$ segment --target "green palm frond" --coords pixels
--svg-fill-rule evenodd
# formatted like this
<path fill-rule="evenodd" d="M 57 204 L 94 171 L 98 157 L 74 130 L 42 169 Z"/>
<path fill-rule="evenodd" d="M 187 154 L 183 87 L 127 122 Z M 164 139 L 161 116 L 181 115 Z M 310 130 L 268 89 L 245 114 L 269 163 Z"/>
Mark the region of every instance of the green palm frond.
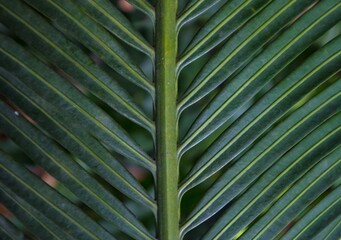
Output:
<path fill-rule="evenodd" d="M 341 190 L 340 185 L 341 161 L 341 38 L 340 34 L 341 4 L 338 0 L 242 0 L 192 0 L 188 1 L 166 0 L 139 0 L 119 1 L 129 5 L 128 11 L 114 0 L 0 0 L 0 239 L 158 239 L 162 240 L 191 239 L 339 239 L 341 232 Z"/>

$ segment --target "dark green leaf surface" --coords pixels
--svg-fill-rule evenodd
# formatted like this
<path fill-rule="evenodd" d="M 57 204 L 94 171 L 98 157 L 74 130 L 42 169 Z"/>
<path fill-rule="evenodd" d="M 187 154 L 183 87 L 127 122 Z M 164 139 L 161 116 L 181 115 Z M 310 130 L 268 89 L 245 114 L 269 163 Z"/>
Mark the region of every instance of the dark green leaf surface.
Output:
<path fill-rule="evenodd" d="M 249 0 L 245 1 L 233 0 L 234 1 L 229 1 L 213 16 L 210 19 L 200 30 L 192 40 L 182 56 L 180 56 L 178 64 L 180 69 L 191 63 L 226 39 L 232 34 L 236 31 L 246 22 L 250 19 L 259 11 L 266 6 L 269 0 Z"/>
<path fill-rule="evenodd" d="M 42 239 L 56 239 L 60 240 L 65 239 L 75 239 L 71 233 L 64 232 L 62 228 L 61 228 L 56 224 L 34 208 L 27 202 L 20 198 L 7 187 L 0 182 L 0 196 L 3 202 L 9 210 L 23 222 L 24 222 L 29 231 L 37 236 Z"/>
<path fill-rule="evenodd" d="M 2 236 L 3 240 L 20 240 L 24 239 L 23 235 L 19 230 L 15 228 L 16 227 L 2 216 L 0 216 L 0 236 Z"/>
<path fill-rule="evenodd" d="M 332 221 L 328 221 L 329 223 L 321 232 L 317 234 L 315 238 L 318 239 L 326 239 L 330 240 L 333 239 L 337 239 L 338 236 L 340 236 L 341 231 L 340 227 L 341 223 L 341 216 L 339 216 Z"/>
<path fill-rule="evenodd" d="M 325 229 L 328 230 L 327 235 L 326 233 L 325 238 L 326 240 L 330 240 L 337 239 L 340 235 L 341 237 L 341 218 L 340 216 L 334 220 L 335 221 L 336 219 L 336 224 L 331 226 L 333 226 L 333 227 L 329 229 L 330 228 Z"/>
<path fill-rule="evenodd" d="M 125 116 L 148 130 L 153 134 L 155 128 L 153 124 L 137 106 L 123 88 L 122 88 L 107 74 L 95 65 L 89 57 L 80 50 L 77 46 L 67 39 L 43 18 L 41 17 L 27 5 L 16 1 L 0 1 L 2 6 L 1 11 L 1 20 L 17 33 L 21 39 L 43 54 L 47 52 L 50 54 L 44 56 L 50 61 L 62 68 L 65 72 L 85 86 L 89 90 L 102 100 Z M 32 25 L 32 22 L 40 22 L 36 25 Z"/>
<path fill-rule="evenodd" d="M 151 83 L 126 52 L 112 36 L 103 28 L 82 11 L 80 11 L 80 8 L 71 1 L 67 0 L 50 0 L 46 1 L 34 0 L 24 0 L 28 3 L 48 17 L 63 31 L 68 35 L 80 41 L 84 45 L 90 49 L 109 65 L 124 77 L 133 83 L 149 92 L 153 96 L 154 92 L 154 88 Z"/>
<path fill-rule="evenodd" d="M 121 230 L 138 239 L 153 239 L 150 235 L 125 206 L 106 190 L 76 163 L 61 149 L 49 139 L 45 137 L 36 129 L 14 113 L 15 112 L 3 103 L 0 103 L 0 124 L 6 129 L 8 134 L 29 156 L 66 186 L 78 197 L 86 204 L 107 220 L 120 226 Z"/>
<path fill-rule="evenodd" d="M 341 3 L 336 0 L 99 0 L 0 0 L 0 239 L 135 239 L 139 240 L 286 239 L 339 239 L 341 235 L 341 178 L 341 37 L 340 33 Z"/>
<path fill-rule="evenodd" d="M 261 11 L 257 18 L 251 20 L 234 36 L 221 47 L 218 53 L 209 60 L 192 82 L 184 96 L 179 103 L 179 110 L 180 112 L 198 101 L 211 92 L 258 52 L 272 37 L 281 30 L 303 10 L 314 2 L 311 0 L 294 1 L 288 0 L 277 0 Z"/>
<path fill-rule="evenodd" d="M 208 10 L 213 7 L 217 4 L 223 0 L 208 1 L 204 0 L 189 0 L 185 8 L 180 15 L 178 21 L 178 27 L 179 29 L 185 24 L 199 16 L 204 13 Z"/>
<path fill-rule="evenodd" d="M 328 195 L 320 202 L 315 206 L 286 233 L 284 237 L 288 239 L 311 239 L 315 236 L 327 225 L 341 214 L 341 187 L 337 187 L 332 193 Z"/>
<path fill-rule="evenodd" d="M 131 24 L 121 12 L 112 5 L 109 0 L 77 0 L 78 4 L 83 7 L 84 11 L 96 21 L 106 28 L 106 29 L 114 34 L 123 41 L 127 43 L 131 46 L 146 54 L 153 60 L 154 58 L 154 50 L 146 40 L 144 40 L 140 33 L 135 30 Z"/>
<path fill-rule="evenodd" d="M 127 1 L 135 6 L 144 13 L 151 19 L 154 24 L 155 21 L 155 11 L 153 6 L 146 0 L 127 0 Z"/>
<path fill-rule="evenodd" d="M 294 220 L 296 216 L 302 212 L 305 208 L 309 204 L 332 186 L 338 181 L 341 175 L 341 149 L 340 147 L 328 156 L 318 164 L 310 171 L 296 184 L 282 196 L 280 198 L 263 217 L 258 220 L 247 232 L 242 235 L 241 239 L 247 239 L 260 238 L 267 239 L 277 235 L 288 225 Z"/>
<path fill-rule="evenodd" d="M 312 56 L 304 63 L 285 79 L 276 86 L 270 90 L 250 110 L 246 112 L 231 126 L 224 132 L 197 162 L 182 184 L 181 191 L 194 186 L 200 183 L 216 172 L 237 156 L 241 152 L 249 146 L 274 123 L 301 99 L 320 85 L 339 70 L 341 65 L 341 46 L 340 42 L 341 38 L 337 38 Z"/>
<path fill-rule="evenodd" d="M 296 144 L 307 136 L 313 130 L 325 121 L 329 117 L 340 111 L 341 92 L 341 84 L 338 83 L 328 89 L 295 112 L 291 114 L 289 118 L 284 121 L 266 135 L 251 149 L 236 162 L 231 168 L 226 171 L 204 196 L 191 215 L 185 225 L 188 228 L 192 227 L 205 220 L 210 217 L 227 204 L 251 184 L 265 171 L 278 161 L 278 159 Z M 321 102 L 325 103 L 320 106 Z"/>
<path fill-rule="evenodd" d="M 27 51 L 11 40 L 4 36 L 0 36 L 1 40 L 0 42 L 1 50 L 0 57 L 3 62 L 3 66 L 6 70 L 15 74 L 18 79 L 22 79 L 36 92 L 44 99 L 53 105 L 61 109 L 66 109 L 73 119 L 85 125 L 93 135 L 118 152 L 150 170 L 153 172 L 155 167 L 151 160 L 129 137 L 117 123 L 100 109 L 86 98 L 78 91 L 54 72 L 48 68 L 32 55 L 30 55 Z"/>
<path fill-rule="evenodd" d="M 230 239 L 246 227 L 274 201 L 279 197 L 301 177 L 305 173 L 309 170 L 337 147 L 340 146 L 341 127 L 338 127 L 341 114 L 338 114 L 312 133 L 305 139 L 293 148 L 279 160 L 277 164 L 272 167 L 256 181 L 254 185 L 245 192 L 222 216 L 217 222 L 213 228 L 212 227 L 203 239 Z"/>
<path fill-rule="evenodd" d="M 182 151 L 188 149 L 204 139 L 217 129 L 232 116 L 242 106 L 255 96 L 262 88 L 267 83 L 274 77 L 288 64 L 326 31 L 338 22 L 339 17 L 341 14 L 341 5 L 336 2 L 333 5 L 324 1 L 317 5 L 294 24 L 251 62 L 232 81 L 228 83 L 209 105 L 200 115 L 190 129 L 182 145 Z"/>
<path fill-rule="evenodd" d="M 0 78 L 1 92 L 10 100 L 27 114 L 41 127 L 52 135 L 60 144 L 86 164 L 99 175 L 110 183 L 114 187 L 128 196 L 133 200 L 137 200 L 154 211 L 156 207 L 154 202 L 140 185 L 120 163 L 99 143 L 91 136 L 80 128 L 76 124 L 72 124 L 72 117 L 67 114 L 62 115 L 54 108 L 48 104 L 22 82 L 0 69 Z"/>
<path fill-rule="evenodd" d="M 1 185 L 11 186 L 10 190 L 1 187 L 1 196 L 7 195 L 1 198 L 12 211 L 18 212 L 18 218 L 24 220 L 23 216 L 30 216 L 26 214 L 32 213 L 35 216 L 40 215 L 33 209 L 40 209 L 49 220 L 60 226 L 64 231 L 64 235 L 70 235 L 77 239 L 114 239 L 106 231 L 77 208 L 71 204 L 66 199 L 50 188 L 44 183 L 22 166 L 19 165 L 1 153 L 0 158 L 0 177 Z M 35 225 L 44 219 L 37 217 L 35 220 L 27 224 Z M 25 212 L 13 207 L 16 205 L 25 209 Z M 8 198 L 8 202 L 4 200 Z M 22 199 L 26 199 L 25 203 Z M 40 230 L 45 232 L 48 230 Z M 43 221 L 41 224 L 45 224 Z M 45 226 L 49 228 L 51 226 Z M 10 199 L 12 197 L 15 199 Z"/>

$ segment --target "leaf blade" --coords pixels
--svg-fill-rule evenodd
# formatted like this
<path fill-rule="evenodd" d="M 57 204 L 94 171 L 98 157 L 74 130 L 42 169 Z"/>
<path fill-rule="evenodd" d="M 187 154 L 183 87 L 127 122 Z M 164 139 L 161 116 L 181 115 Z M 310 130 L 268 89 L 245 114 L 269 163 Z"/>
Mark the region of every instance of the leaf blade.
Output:
<path fill-rule="evenodd" d="M 223 0 L 217 0 L 213 2 L 209 2 L 204 0 L 193 0 L 189 1 L 185 8 L 180 15 L 178 19 L 178 23 L 177 24 L 179 30 L 183 25 L 184 25 L 190 21 L 191 21 L 205 12 L 215 5 L 222 1 Z"/>
<path fill-rule="evenodd" d="M 135 6 L 144 13 L 151 19 L 152 23 L 156 22 L 155 21 L 155 10 L 154 8 L 148 1 L 144 0 L 126 0 Z"/>
<path fill-rule="evenodd" d="M 327 119 L 340 112 L 339 104 L 341 97 L 339 93 L 341 86 L 340 84 L 334 84 L 314 99 L 302 107 L 279 125 L 264 136 L 253 148 L 248 151 L 229 169 L 222 175 L 200 201 L 189 217 L 183 228 L 192 228 L 199 223 L 210 217 L 227 204 L 251 184 L 265 171 L 271 166 L 277 162 L 280 157 L 288 151 L 300 141 L 317 128 Z M 323 102 L 321 106 L 318 105 Z"/>
<path fill-rule="evenodd" d="M 1 20 L 5 23 L 21 37 L 21 39 L 30 45 L 36 50 L 41 53 L 51 62 L 61 67 L 64 71 L 82 84 L 88 89 L 114 109 L 134 122 L 145 128 L 154 134 L 155 130 L 154 124 L 146 116 L 133 101 L 123 88 L 119 86 L 116 82 L 112 80 L 110 76 L 93 64 L 91 59 L 80 50 L 77 46 L 67 39 L 59 32 L 55 29 L 45 20 L 27 6 L 23 4 L 15 3 L 11 1 L 1 1 L 2 7 Z M 39 22 L 39 25 L 32 25 L 31 22 Z M 44 54 L 46 51 L 50 53 L 47 55 Z"/>
<path fill-rule="evenodd" d="M 275 200 L 277 196 L 281 196 L 281 192 L 285 191 L 286 187 L 291 187 L 301 176 L 322 159 L 340 145 L 339 137 L 341 133 L 340 127 L 335 129 L 337 125 L 338 116 L 333 118 L 321 127 L 321 131 L 316 131 L 309 136 L 312 136 L 303 141 L 284 156 L 282 160 L 277 165 L 273 166 L 274 171 L 270 170 L 257 181 L 253 187 L 247 190 L 228 210 L 229 214 L 224 213 L 222 217 L 218 220 L 216 224 L 207 234 L 204 239 L 216 239 L 222 237 L 230 237 L 237 234 L 244 228 L 262 212 L 261 210 L 267 207 Z M 334 124 L 328 124 L 332 122 Z"/>
<path fill-rule="evenodd" d="M 154 87 L 121 46 L 103 29 L 89 17 L 79 9 L 79 7 L 72 2 L 63 0 L 53 1 L 49 0 L 44 2 L 33 0 L 24 0 L 29 4 L 47 16 L 57 24 L 64 32 L 80 41 L 91 50 L 100 55 L 103 60 L 111 67 L 121 75 L 134 84 L 145 90 L 153 96 L 154 96 Z"/>
<path fill-rule="evenodd" d="M 60 240 L 65 239 L 76 239 L 64 231 L 57 225 L 49 219 L 32 207 L 26 202 L 18 197 L 8 188 L 0 182 L 1 189 L 0 190 L 0 195 L 2 200 L 6 205 L 21 221 L 25 222 L 26 227 L 30 229 L 30 232 L 43 239 L 56 239 Z"/>
<path fill-rule="evenodd" d="M 0 216 L 0 233 L 2 237 L 3 235 L 4 240 L 16 240 L 23 239 L 23 237 L 22 233 L 21 233 L 8 221 L 2 216 Z"/>
<path fill-rule="evenodd" d="M 22 166 L 9 159 L 2 153 L 0 158 L 1 164 L 1 172 L 0 176 L 1 182 L 7 186 L 11 185 L 12 191 L 17 190 L 16 193 L 22 198 L 31 198 L 34 196 L 35 201 L 30 201 L 31 207 L 46 209 L 46 205 L 50 211 L 46 211 L 46 215 L 55 221 L 55 223 L 61 226 L 72 235 L 77 238 L 92 239 L 101 239 L 101 237 L 107 237 L 109 240 L 113 238 L 101 227 L 72 205 L 65 199 L 54 191 L 53 191 L 44 183 Z"/>
<path fill-rule="evenodd" d="M 65 113 L 62 115 L 58 112 L 62 109 L 57 109 L 48 104 L 20 81 L 7 73 L 2 71 L 0 67 L 0 81 L 1 91 L 4 96 L 27 114 L 42 128 L 50 134 L 58 142 L 66 149 L 76 156 L 100 176 L 117 189 L 133 200 L 138 201 L 155 212 L 155 203 L 143 188 L 129 172 L 99 143 L 86 132 L 73 123 L 72 117 Z"/>
<path fill-rule="evenodd" d="M 341 12 L 340 5 L 336 1 L 334 5 L 325 2 L 321 2 L 308 12 L 289 29 L 278 38 L 249 64 L 228 84 L 219 93 L 199 116 L 190 129 L 180 148 L 182 152 L 198 143 L 202 139 L 206 138 L 217 129 L 232 116 L 240 107 L 244 105 L 257 94 L 259 90 L 288 64 L 302 52 L 322 34 L 338 22 L 338 17 Z"/>
<path fill-rule="evenodd" d="M 119 224 L 121 229 L 128 234 L 138 239 L 153 239 L 146 229 L 143 226 L 122 203 L 118 200 L 88 174 L 78 165 L 62 150 L 50 140 L 18 116 L 8 107 L 4 103 L 0 102 L 0 119 L 1 123 L 6 129 L 6 133 L 25 151 L 37 162 L 66 186 L 79 198 L 109 221 L 116 224 Z"/>
<path fill-rule="evenodd" d="M 322 229 L 327 225 L 329 221 L 331 221 L 340 215 L 341 211 L 340 212 L 341 203 L 340 199 L 341 193 L 341 188 L 337 187 L 332 193 L 327 196 L 304 216 L 301 220 L 292 227 L 285 235 L 285 237 L 292 237 L 292 239 L 302 239 L 314 237 Z M 308 224 L 305 224 L 307 220 Z"/>
<path fill-rule="evenodd" d="M 323 161 L 314 167 L 312 171 L 308 172 L 304 178 L 300 179 L 300 182 L 287 192 L 285 194 L 270 210 L 263 219 L 259 220 L 259 224 L 255 225 L 245 233 L 243 234 L 241 239 L 247 239 L 251 236 L 260 237 L 275 236 L 279 234 L 282 229 L 293 221 L 295 216 L 296 216 L 317 197 L 337 182 L 340 170 L 341 169 L 340 164 L 341 150 L 340 148 L 334 152 Z"/>
<path fill-rule="evenodd" d="M 193 186 L 194 180 L 196 185 L 206 179 L 224 166 L 239 154 L 257 138 L 261 132 L 263 133 L 268 128 L 287 111 L 304 96 L 313 90 L 337 72 L 340 67 L 339 59 L 341 55 L 339 42 L 341 38 L 336 38 L 324 48 L 317 52 L 312 56 L 302 65 L 272 89 L 249 111 L 244 114 L 243 118 L 240 118 L 221 135 L 215 142 L 216 144 L 203 155 L 197 162 L 181 185 L 181 191 Z M 246 122 L 238 127 L 239 122 Z M 255 126 L 252 124 L 258 122 Z M 264 117 L 268 114 L 268 117 Z"/>
<path fill-rule="evenodd" d="M 299 3 L 287 0 L 288 1 L 278 1 L 281 3 L 274 2 L 261 12 L 261 16 L 251 21 L 244 27 L 220 49 L 219 53 L 212 57 L 195 78 L 180 101 L 178 105 L 179 112 L 181 112 L 211 92 L 229 76 L 239 68 L 249 59 L 254 56 L 261 47 L 274 35 L 279 31 L 291 20 L 299 14 L 302 10 L 310 5 L 313 1 L 301 1 Z"/>
<path fill-rule="evenodd" d="M 210 18 L 206 24 L 202 27 L 200 29 L 196 35 L 191 41 L 187 47 L 184 53 L 179 57 L 178 66 L 179 70 L 183 69 L 186 66 L 199 58 L 211 50 L 220 43 L 226 39 L 236 31 L 246 22 L 254 16 L 258 11 L 266 6 L 269 1 L 259 0 L 249 0 L 247 1 L 229 1 L 221 7 L 221 9 Z"/>
<path fill-rule="evenodd" d="M 96 1 L 92 0 L 80 1 L 82 0 L 77 0 L 78 4 L 83 7 L 84 11 L 88 13 L 94 20 L 98 22 L 108 30 L 114 34 L 122 40 L 131 46 L 146 54 L 153 60 L 154 58 L 154 50 L 146 40 L 142 37 L 140 33 L 135 30 L 131 24 L 126 18 L 113 4 L 106 0 L 98 0 Z"/>
<path fill-rule="evenodd" d="M 105 113 L 86 98 L 82 97 L 82 94 L 68 84 L 38 60 L 13 41 L 4 36 L 1 36 L 1 43 L 0 56 L 3 62 L 3 66 L 8 71 L 13 73 L 18 79 L 23 79 L 43 98 L 53 105 L 58 106 L 63 109 L 67 109 L 73 115 L 74 119 L 86 125 L 92 135 L 96 137 L 112 148 L 117 152 L 123 155 L 154 173 L 155 165 L 148 155 L 140 149 L 130 138 L 124 130 Z"/>

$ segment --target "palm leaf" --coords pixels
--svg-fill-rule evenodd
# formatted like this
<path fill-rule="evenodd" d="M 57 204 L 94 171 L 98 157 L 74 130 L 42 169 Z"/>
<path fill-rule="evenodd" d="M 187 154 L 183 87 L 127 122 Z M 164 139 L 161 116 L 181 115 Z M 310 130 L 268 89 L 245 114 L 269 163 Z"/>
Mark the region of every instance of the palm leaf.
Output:
<path fill-rule="evenodd" d="M 138 31 L 135 30 L 131 24 L 121 12 L 116 8 L 107 0 L 93 2 L 95 1 L 77 1 L 92 18 L 99 23 L 104 26 L 106 29 L 114 34 L 123 41 L 135 48 L 148 55 L 152 60 L 154 57 L 154 50 Z M 144 5 L 149 6 L 148 11 L 150 12 L 150 5 Z M 141 3 L 140 6 L 143 6 Z"/>
<path fill-rule="evenodd" d="M 123 3 L 130 5 L 127 11 L 111 0 L 0 0 L 0 130 L 6 139 L 0 145 L 0 205 L 0 239 L 207 239 L 336 239 L 340 236 L 341 111 L 341 39 L 339 29 L 341 6 L 339 1 L 244 0 L 188 1 L 162 0 L 158 1 L 132 0 Z M 43 169 L 40 176 L 36 169 Z M 51 182 L 44 178 L 47 173 Z"/>
<path fill-rule="evenodd" d="M 91 59 L 85 54 L 74 44 L 53 27 L 43 18 L 27 6 L 24 5 L 6 1 L 4 8 L 3 16 L 2 20 L 14 29 L 19 36 L 37 51 L 43 53 L 47 51 L 51 54 L 45 56 L 47 60 L 62 68 L 65 72 L 89 89 L 99 98 L 108 103 L 116 110 L 126 116 L 126 117 L 153 132 L 154 126 L 141 110 L 135 105 L 130 96 L 103 71 L 97 68 L 91 63 Z M 33 21 L 41 24 L 33 26 L 29 23 Z"/>
<path fill-rule="evenodd" d="M 129 196 L 133 199 L 146 203 L 150 207 L 155 208 L 155 205 L 148 195 L 123 166 L 115 159 L 111 155 L 111 154 L 94 139 L 90 135 L 83 132 L 75 125 L 69 123 L 73 120 L 69 116 L 62 115 L 51 106 L 50 107 L 47 103 L 19 81 L 8 74 L 4 73 L 5 79 L 1 77 L 4 93 L 10 97 L 9 99 L 18 106 L 22 106 L 24 111 L 32 116 L 33 115 L 37 116 L 37 122 L 41 127 L 47 131 L 53 132 L 53 135 L 58 142 L 76 156 L 82 157 L 83 161 L 87 163 L 93 170 L 97 169 L 97 173 L 103 177 L 115 187 Z"/>
<path fill-rule="evenodd" d="M 16 228 L 13 224 L 8 221 L 3 217 L 1 215 L 0 220 L 1 224 L 0 225 L 0 232 L 2 237 L 6 240 L 13 240 L 23 238 L 23 234 L 19 231 Z"/>

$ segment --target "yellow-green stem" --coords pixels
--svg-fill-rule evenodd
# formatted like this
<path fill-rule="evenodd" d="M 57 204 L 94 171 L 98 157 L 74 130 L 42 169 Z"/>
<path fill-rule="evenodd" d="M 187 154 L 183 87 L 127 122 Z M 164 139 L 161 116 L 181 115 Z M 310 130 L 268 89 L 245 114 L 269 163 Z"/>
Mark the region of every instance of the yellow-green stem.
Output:
<path fill-rule="evenodd" d="M 156 124 L 157 172 L 157 189 L 158 211 L 158 239 L 163 240 L 174 240 L 179 239 L 178 192 L 177 194 L 178 178 L 177 147 L 177 128 L 176 105 L 177 92 L 176 73 L 176 58 L 177 50 L 176 27 L 176 23 L 177 1 L 173 0 L 157 0 L 156 31 L 156 72 L 155 76 L 156 90 Z"/>

